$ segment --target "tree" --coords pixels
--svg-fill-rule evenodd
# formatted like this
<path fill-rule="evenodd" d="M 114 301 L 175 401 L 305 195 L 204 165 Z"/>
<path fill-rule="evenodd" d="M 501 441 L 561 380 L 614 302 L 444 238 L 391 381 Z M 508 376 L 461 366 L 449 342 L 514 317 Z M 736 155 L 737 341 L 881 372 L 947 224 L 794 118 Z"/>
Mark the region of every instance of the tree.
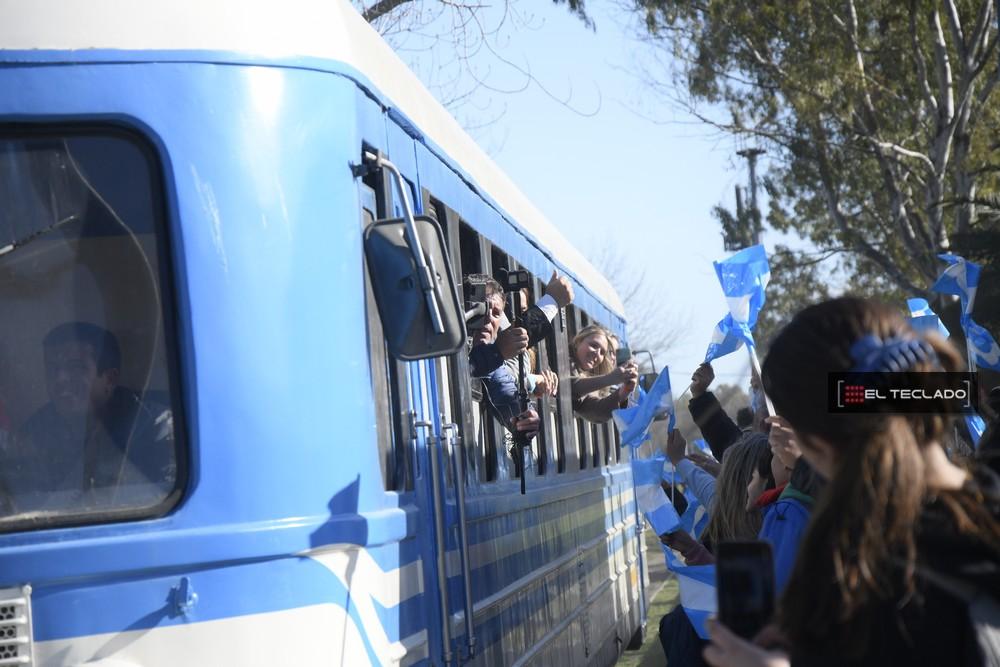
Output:
<path fill-rule="evenodd" d="M 671 54 L 674 68 L 666 79 L 657 71 L 655 87 L 713 126 L 766 148 L 769 157 L 764 185 L 770 199 L 767 221 L 773 229 L 797 233 L 811 242 L 842 273 L 844 290 L 895 297 L 924 295 L 944 266 L 935 255 L 951 249 L 977 254 L 982 248 L 974 244 L 997 241 L 996 203 L 1000 188 L 1000 112 L 996 91 L 999 79 L 995 0 L 760 0 L 756 2 L 691 0 L 634 0 L 636 10 L 643 14 L 647 41 Z M 1000 301 L 978 304 L 976 311 L 1000 312 Z M 771 272 L 787 288 L 789 279 Z"/>
<path fill-rule="evenodd" d="M 831 297 L 829 288 L 821 270 L 821 264 L 828 256 L 812 257 L 779 245 L 769 257 L 772 279 L 767 290 L 765 306 L 761 310 L 754 333 L 754 339 L 758 349 L 758 353 L 762 360 L 766 355 L 770 342 L 791 314 L 806 306 Z"/>
<path fill-rule="evenodd" d="M 623 250 L 611 244 L 604 244 L 591 254 L 593 265 L 601 272 L 617 291 L 623 303 L 628 324 L 629 343 L 632 350 L 648 350 L 654 358 L 663 356 L 678 342 L 686 328 L 685 318 L 679 318 L 665 307 L 663 294 L 654 287 L 654 283 L 647 280 L 645 270 L 636 267 Z M 640 363 L 646 361 L 640 357 Z"/>
<path fill-rule="evenodd" d="M 571 95 L 560 97 L 552 93 L 533 76 L 529 63 L 516 62 L 504 54 L 504 43 L 512 32 L 540 28 L 534 17 L 515 0 L 502 0 L 497 3 L 484 3 L 470 0 L 352 0 L 352 4 L 399 54 L 420 54 L 415 58 L 407 58 L 409 64 L 443 105 L 456 115 L 469 104 L 474 107 L 471 117 L 462 119 L 466 129 L 472 130 L 488 125 L 502 115 L 502 109 L 491 109 L 492 100 L 484 103 L 477 99 L 477 93 L 484 91 L 508 94 L 522 91 L 533 83 L 556 101 L 580 113 L 588 113 L 571 107 Z M 593 21 L 586 11 L 584 0 L 552 0 L 555 5 L 563 5 L 589 29 L 596 29 Z"/>

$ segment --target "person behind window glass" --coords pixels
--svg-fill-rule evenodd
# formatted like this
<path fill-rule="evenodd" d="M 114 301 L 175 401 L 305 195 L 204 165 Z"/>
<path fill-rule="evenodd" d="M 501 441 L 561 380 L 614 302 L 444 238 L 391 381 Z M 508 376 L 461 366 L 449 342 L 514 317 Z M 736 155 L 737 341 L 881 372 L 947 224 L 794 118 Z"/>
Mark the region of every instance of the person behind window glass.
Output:
<path fill-rule="evenodd" d="M 571 382 L 572 400 L 575 413 L 588 421 L 603 422 L 609 420 L 614 409 L 627 407 L 628 398 L 635 389 L 638 381 L 638 365 L 632 360 L 617 369 L 614 364 L 617 346 L 615 337 L 599 325 L 591 325 L 586 327 L 575 336 L 571 344 L 571 349 L 574 372 Z"/>
<path fill-rule="evenodd" d="M 171 411 L 147 403 L 133 390 L 120 386 L 121 354 L 117 337 L 101 327 L 87 322 L 71 322 L 54 327 L 42 341 L 47 402 L 17 430 L 1 472 L 15 512 L 94 508 L 108 505 L 156 502 L 173 487 L 176 475 Z M 130 493 L 118 493 L 122 489 L 131 489 Z"/>

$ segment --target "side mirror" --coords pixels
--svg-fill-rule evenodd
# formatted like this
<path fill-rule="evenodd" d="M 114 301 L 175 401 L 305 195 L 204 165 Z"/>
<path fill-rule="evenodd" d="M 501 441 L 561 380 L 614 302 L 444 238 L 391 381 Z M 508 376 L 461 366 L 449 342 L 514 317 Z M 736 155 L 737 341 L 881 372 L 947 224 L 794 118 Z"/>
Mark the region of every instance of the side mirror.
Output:
<path fill-rule="evenodd" d="M 370 225 L 365 232 L 364 241 L 367 266 L 389 353 L 396 359 L 408 361 L 437 357 L 457 352 L 466 342 L 464 315 L 453 278 L 442 232 L 437 222 L 430 217 L 418 216 L 414 220 L 420 248 L 427 266 L 431 290 L 424 290 L 412 250 L 407 240 L 405 219 L 383 220 Z M 443 331 L 437 331 L 431 313 L 432 306 L 439 312 Z"/>
<path fill-rule="evenodd" d="M 639 376 L 639 386 L 646 392 L 650 391 L 651 388 L 655 382 L 658 377 L 658 373 L 652 372 L 654 373 L 644 373 Z"/>

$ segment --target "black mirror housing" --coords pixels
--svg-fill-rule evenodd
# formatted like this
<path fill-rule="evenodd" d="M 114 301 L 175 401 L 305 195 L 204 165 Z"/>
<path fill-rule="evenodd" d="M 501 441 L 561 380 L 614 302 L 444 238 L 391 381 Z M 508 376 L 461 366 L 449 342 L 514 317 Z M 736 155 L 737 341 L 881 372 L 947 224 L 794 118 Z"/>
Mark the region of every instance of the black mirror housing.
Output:
<path fill-rule="evenodd" d="M 364 239 L 367 266 L 389 353 L 398 360 L 411 361 L 437 357 L 457 352 L 465 343 L 466 335 L 464 316 L 441 229 L 436 220 L 426 216 L 416 216 L 414 220 L 422 251 L 428 268 L 443 326 L 443 332 L 436 332 L 411 248 L 407 242 L 405 218 L 378 221 L 366 229 Z"/>

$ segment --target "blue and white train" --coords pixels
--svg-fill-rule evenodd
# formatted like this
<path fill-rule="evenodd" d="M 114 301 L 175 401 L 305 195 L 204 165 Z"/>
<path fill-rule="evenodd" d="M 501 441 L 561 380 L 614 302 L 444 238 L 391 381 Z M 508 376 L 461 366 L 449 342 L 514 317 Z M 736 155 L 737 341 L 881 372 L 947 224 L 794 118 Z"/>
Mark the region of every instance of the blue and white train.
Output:
<path fill-rule="evenodd" d="M 631 473 L 612 426 L 575 419 L 568 394 L 569 341 L 579 328 L 596 321 L 625 339 L 624 307 L 611 287 L 493 164 L 346 1 L 0 0 L 0 548 L 0 665 L 178 666 L 612 664 L 645 625 L 644 565 Z M 394 357 L 380 312 L 405 314 L 412 304 L 387 300 L 365 251 L 365 235 L 379 219 L 403 217 L 401 249 L 416 248 L 401 189 L 409 191 L 415 212 L 438 220 L 445 266 L 430 266 L 437 277 L 516 268 L 530 272 L 536 297 L 553 269 L 570 276 L 577 296 L 540 347 L 539 363 L 560 373 L 565 391 L 536 403 L 543 422 L 522 496 L 501 429 L 488 416 L 469 374 L 464 344 L 408 362 Z M 456 335 L 447 285 L 434 286 L 447 334 Z"/>

